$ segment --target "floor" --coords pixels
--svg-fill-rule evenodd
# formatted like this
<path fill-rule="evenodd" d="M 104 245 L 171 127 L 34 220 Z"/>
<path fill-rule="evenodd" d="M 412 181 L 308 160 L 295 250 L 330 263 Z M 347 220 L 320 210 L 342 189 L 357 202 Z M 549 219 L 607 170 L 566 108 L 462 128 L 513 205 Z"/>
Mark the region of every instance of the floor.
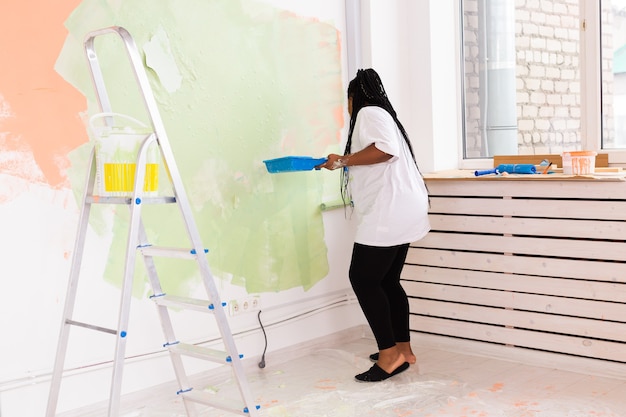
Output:
<path fill-rule="evenodd" d="M 367 356 L 376 349 L 372 339 L 358 339 L 341 345 L 318 349 L 312 354 L 277 364 L 267 363 L 265 368 L 248 371 L 249 384 L 261 407 L 260 417 L 435 417 L 439 416 L 462 417 L 626 417 L 626 381 L 591 376 L 438 350 L 414 348 L 419 363 L 405 372 L 386 381 L 375 383 L 358 383 L 353 376 L 372 366 Z M 186 417 L 182 401 L 169 395 L 152 392 L 146 396 L 125 397 L 122 401 L 122 417 Z M 238 392 L 231 380 L 220 384 L 204 388 L 237 399 Z M 79 416 L 85 417 L 106 415 L 103 405 L 64 414 L 65 417 Z M 200 417 L 228 417 L 234 414 L 198 407 Z"/>

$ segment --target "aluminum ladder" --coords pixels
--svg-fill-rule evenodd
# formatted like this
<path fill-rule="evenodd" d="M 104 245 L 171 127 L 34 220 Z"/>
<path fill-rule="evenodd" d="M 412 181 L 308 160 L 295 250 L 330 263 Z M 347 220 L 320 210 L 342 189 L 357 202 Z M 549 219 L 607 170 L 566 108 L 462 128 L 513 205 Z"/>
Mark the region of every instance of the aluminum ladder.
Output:
<path fill-rule="evenodd" d="M 94 195 L 97 168 L 95 150 L 91 152 L 90 163 L 82 203 L 63 315 L 47 405 L 46 416 L 53 417 L 56 412 L 71 326 L 78 326 L 96 331 L 113 334 L 116 338 L 108 411 L 108 417 L 119 415 L 122 378 L 128 332 L 132 287 L 137 251 L 142 255 L 153 292 L 152 299 L 155 303 L 166 340 L 163 346 L 167 348 L 173 365 L 179 388 L 176 394 L 182 396 L 187 416 L 197 416 L 196 403 L 241 415 L 255 417 L 259 416 L 259 406 L 254 404 L 239 354 L 229 326 L 225 309 L 226 304 L 221 301 L 206 256 L 207 251 L 203 246 L 179 172 L 137 47 L 130 33 L 122 27 L 114 26 L 92 32 L 87 35 L 84 46 L 100 109 L 105 113 L 111 113 L 111 107 L 94 45 L 95 38 L 102 35 L 117 34 L 122 39 L 151 123 L 152 133 L 148 135 L 141 146 L 137 156 L 133 196 L 118 197 Z M 93 204 L 124 204 L 130 207 L 130 220 L 117 329 L 110 329 L 74 320 L 73 314 L 84 246 L 89 222 L 90 209 Z M 141 216 L 142 206 L 146 204 L 177 204 L 180 209 L 191 244 L 190 248 L 181 249 L 152 246 L 147 238 Z M 163 293 L 154 261 L 155 256 L 188 259 L 196 262 L 209 300 L 192 299 Z M 225 399 L 213 394 L 196 391 L 190 386 L 183 362 L 183 355 L 231 366 L 241 397 L 237 399 Z M 214 315 L 225 350 L 221 351 L 178 341 L 175 335 L 169 312 L 171 307 L 198 311 Z M 153 197 L 144 192 L 147 147 L 156 143 L 158 147 L 172 186 L 173 195 Z M 112 125 L 113 119 L 107 118 L 106 123 Z"/>

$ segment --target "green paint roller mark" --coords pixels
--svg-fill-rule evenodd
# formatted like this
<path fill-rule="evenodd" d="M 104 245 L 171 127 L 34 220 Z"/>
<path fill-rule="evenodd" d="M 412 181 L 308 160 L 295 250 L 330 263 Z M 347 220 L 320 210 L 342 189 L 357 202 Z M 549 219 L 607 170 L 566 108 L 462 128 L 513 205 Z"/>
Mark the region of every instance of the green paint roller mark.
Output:
<path fill-rule="evenodd" d="M 89 31 L 113 25 L 123 26 L 132 34 L 147 63 L 147 70 L 171 144 L 205 244 L 210 250 L 208 257 L 214 273 L 246 288 L 248 292 L 278 291 L 300 286 L 308 290 L 328 274 L 327 253 L 319 204 L 324 190 L 336 186 L 336 178 L 320 172 L 309 172 L 271 175 L 266 172 L 262 160 L 289 155 L 323 156 L 330 150 L 337 152 L 343 102 L 339 33 L 333 26 L 252 1 L 208 0 L 201 2 L 186 0 L 120 2 L 113 0 L 84 0 L 66 21 L 69 34 L 56 66 L 57 71 L 86 96 L 89 114 L 99 112 L 86 67 L 82 41 Z M 107 84 L 113 110 L 148 121 L 121 43 L 113 37 L 102 39 L 96 46 Z M 143 208 L 149 236 L 158 236 L 154 244 L 179 246 L 187 240 L 177 212 L 168 213 L 161 206 Z M 126 207 L 115 211 L 113 223 L 113 237 L 105 279 L 120 286 L 128 222 Z M 196 265 L 164 260 L 158 266 L 165 291 L 178 291 L 197 286 Z M 69 175 L 76 193 L 83 190 L 86 151 L 82 147 L 72 152 L 73 167 Z M 134 295 L 141 295 L 145 290 L 145 279 L 136 281 Z M 103 219 L 93 220 L 101 231 Z"/>

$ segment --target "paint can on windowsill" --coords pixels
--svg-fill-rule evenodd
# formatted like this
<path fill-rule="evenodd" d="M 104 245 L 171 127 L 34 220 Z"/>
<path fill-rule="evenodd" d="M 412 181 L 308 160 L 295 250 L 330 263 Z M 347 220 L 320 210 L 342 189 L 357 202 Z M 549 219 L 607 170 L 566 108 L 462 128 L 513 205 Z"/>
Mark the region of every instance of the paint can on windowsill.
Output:
<path fill-rule="evenodd" d="M 598 152 L 592 151 L 568 151 L 562 153 L 563 175 L 593 175 L 595 172 L 595 158 Z"/>

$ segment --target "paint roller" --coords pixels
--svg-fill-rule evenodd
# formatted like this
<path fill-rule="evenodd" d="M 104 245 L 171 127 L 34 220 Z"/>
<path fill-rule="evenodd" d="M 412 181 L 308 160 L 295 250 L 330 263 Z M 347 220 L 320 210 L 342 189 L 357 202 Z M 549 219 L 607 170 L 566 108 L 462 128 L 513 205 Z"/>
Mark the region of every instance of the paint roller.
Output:
<path fill-rule="evenodd" d="M 478 170 L 474 172 L 475 176 L 478 176 L 492 174 L 500 174 L 504 173 L 513 174 L 536 174 L 536 166 L 532 164 L 500 164 L 495 168 L 488 170 Z"/>

